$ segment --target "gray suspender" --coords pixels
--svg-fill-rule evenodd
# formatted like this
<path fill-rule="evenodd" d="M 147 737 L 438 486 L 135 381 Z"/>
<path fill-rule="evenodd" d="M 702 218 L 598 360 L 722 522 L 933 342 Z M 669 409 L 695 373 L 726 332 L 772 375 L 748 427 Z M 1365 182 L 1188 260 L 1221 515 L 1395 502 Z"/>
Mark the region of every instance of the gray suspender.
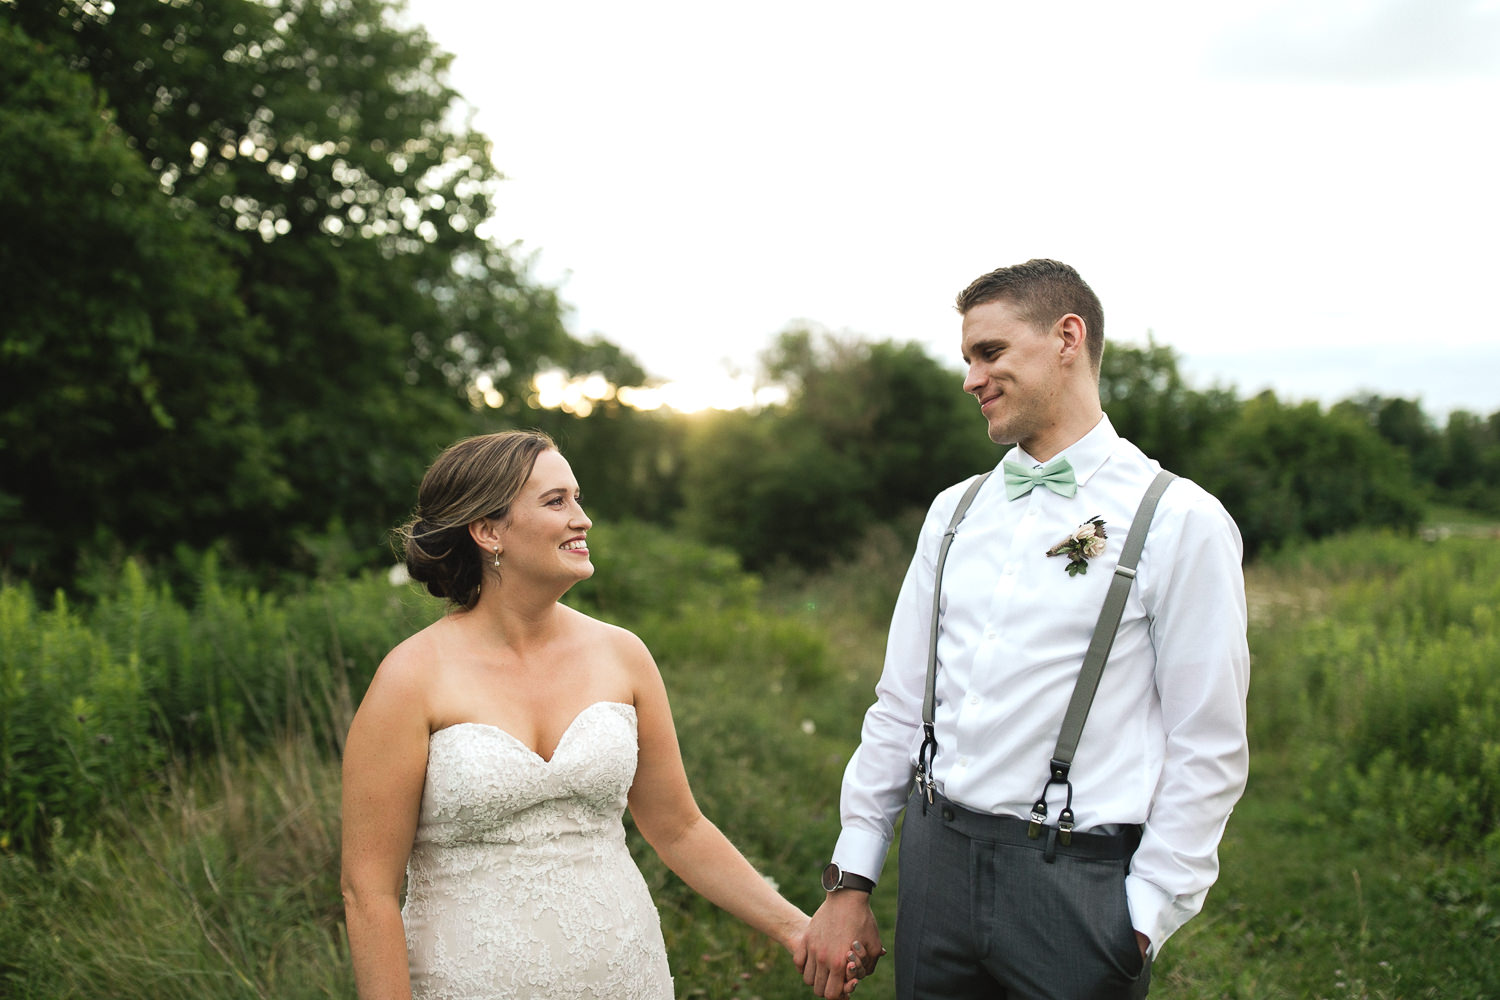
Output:
<path fill-rule="evenodd" d="M 1067 800 L 1056 829 L 1049 832 L 1047 856 L 1051 860 L 1054 836 L 1066 844 L 1070 842 L 1074 819 L 1071 807 L 1072 789 L 1068 777 L 1074 755 L 1116 633 L 1135 575 L 1135 570 L 1159 500 L 1175 475 L 1162 469 L 1148 487 L 1133 520 L 1102 607 L 1052 755 L 1047 783 L 1032 809 L 1029 835 L 1038 838 L 1047 815 L 1046 790 L 1057 782 L 1067 787 Z M 924 742 L 918 756 L 917 779 L 929 803 L 933 800 L 932 762 L 937 748 L 934 731 L 935 687 L 942 573 L 946 558 L 958 525 L 988 474 L 971 483 L 955 510 L 941 544 L 935 570 L 926 688 L 923 709 Z"/>
<path fill-rule="evenodd" d="M 1067 798 L 1055 831 L 1049 828 L 1046 858 L 1052 860 L 1056 837 L 1065 845 L 1070 844 L 1074 821 L 1071 805 L 1072 787 L 1068 778 L 1074 754 L 1111 648 L 1135 575 L 1135 570 L 1159 500 L 1168 485 L 1177 476 L 1162 469 L 1149 485 L 1133 520 L 1107 593 L 1077 681 L 1062 723 L 1060 734 L 1050 762 L 1049 777 L 1032 809 L 1028 833 L 1033 839 L 1039 836 L 1047 815 L 1046 792 L 1054 784 L 1064 784 Z"/>
<path fill-rule="evenodd" d="M 917 781 L 925 793 L 925 804 L 933 802 L 934 786 L 932 776 L 932 764 L 937 748 L 934 726 L 935 686 L 937 663 L 937 648 L 941 603 L 941 583 L 945 562 L 959 523 L 965 515 L 975 496 L 991 473 L 986 473 L 972 482 L 959 501 L 941 543 L 935 567 L 932 611 L 923 713 L 924 742 L 918 754 Z"/>

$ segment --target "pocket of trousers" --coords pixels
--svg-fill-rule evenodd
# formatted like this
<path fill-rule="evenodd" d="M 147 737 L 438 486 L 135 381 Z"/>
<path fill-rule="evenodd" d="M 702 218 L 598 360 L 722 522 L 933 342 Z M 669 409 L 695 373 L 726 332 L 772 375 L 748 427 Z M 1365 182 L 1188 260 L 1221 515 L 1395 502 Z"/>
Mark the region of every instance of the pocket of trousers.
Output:
<path fill-rule="evenodd" d="M 989 913 L 1012 924 L 1011 934 L 1018 944 L 1031 937 L 1030 947 L 1070 957 L 1070 961 L 1086 962 L 1129 983 L 1138 979 L 1145 969 L 1130 917 L 1125 888 L 1126 861 L 1118 860 L 1082 859 L 1059 853 L 1054 863 L 1045 862 L 1039 850 L 997 844 L 986 846 L 990 855 L 987 885 L 976 886 L 976 913 Z"/>

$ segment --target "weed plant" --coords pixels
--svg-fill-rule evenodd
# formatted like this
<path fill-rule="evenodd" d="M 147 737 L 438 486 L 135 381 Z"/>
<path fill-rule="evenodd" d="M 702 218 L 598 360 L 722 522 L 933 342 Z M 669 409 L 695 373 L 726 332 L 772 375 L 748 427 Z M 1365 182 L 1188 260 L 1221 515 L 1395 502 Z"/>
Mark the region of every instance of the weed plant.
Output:
<path fill-rule="evenodd" d="M 353 978 L 342 933 L 338 877 L 338 762 L 307 733 L 252 752 L 243 742 L 193 766 L 190 774 L 173 764 L 165 791 L 120 808 L 108 808 L 91 836 L 59 838 L 44 867 L 23 854 L 0 855 L 0 995 L 18 998 L 118 998 L 122 1000 L 200 1000 L 204 998 L 274 998 L 353 997 Z"/>
<path fill-rule="evenodd" d="M 1251 725 L 1259 745 L 1276 746 L 1294 740 L 1302 753 L 1308 788 L 1323 815 L 1349 821 L 1354 836 L 1435 846 L 1451 843 L 1500 847 L 1500 601 L 1500 545 L 1489 539 L 1456 537 L 1430 543 L 1386 535 L 1359 534 L 1284 554 L 1269 567 L 1279 588 L 1294 580 L 1305 604 L 1281 603 L 1253 629 L 1255 707 Z"/>
<path fill-rule="evenodd" d="M 272 596 L 204 580 L 187 604 L 129 568 L 87 608 L 39 603 L 22 589 L 0 590 L 0 657 L 7 848 L 0 850 L 0 995 L 25 1000 L 59 997 L 352 997 L 338 889 L 338 752 L 349 715 L 383 650 L 442 611 L 438 603 L 378 576 Z M 1497 560 L 1493 540 L 1356 535 L 1284 553 L 1250 570 L 1252 780 L 1221 847 L 1222 872 L 1202 914 L 1169 942 L 1154 971 L 1154 995 L 1175 998 L 1500 997 L 1500 846 L 1494 837 Z M 689 776 L 703 810 L 792 901 L 810 911 L 822 899 L 815 878 L 837 834 L 838 783 L 879 670 L 885 626 L 910 547 L 902 533 L 875 534 L 827 573 L 776 572 L 764 584 L 723 553 L 654 529 L 619 524 L 593 532 L 599 573 L 568 600 L 643 635 L 666 677 Z M 809 995 L 780 949 L 697 898 L 630 832 L 631 845 L 658 903 L 679 998 L 789 998 Z M 874 898 L 889 944 L 896 877 L 894 852 Z M 870 1000 L 892 996 L 888 965 L 859 989 Z"/>
<path fill-rule="evenodd" d="M 222 586 L 211 556 L 203 561 L 191 607 L 164 585 L 153 584 L 138 564 L 126 562 L 114 587 L 99 587 L 92 605 L 76 609 L 60 592 L 45 608 L 25 586 L 0 588 L 0 845 L 43 859 L 52 837 L 93 830 L 101 805 L 162 784 L 164 761 L 211 756 L 226 745 L 264 746 L 281 735 L 289 718 L 307 718 L 308 729 L 332 748 L 339 746 L 351 696 L 358 698 L 387 648 L 434 615 L 437 604 L 373 575 L 360 581 L 317 584 L 298 594 L 276 595 Z"/>
<path fill-rule="evenodd" d="M 96 787 L 90 774 L 58 765 L 56 796 L 45 800 L 45 828 L 28 843 L 15 838 L 0 860 L 0 994 L 20 997 L 277 997 L 352 996 L 338 887 L 338 752 L 351 712 L 384 650 L 443 611 L 439 603 L 378 576 L 273 596 L 206 583 L 190 608 L 131 567 L 83 613 L 59 601 L 44 611 L 25 590 L 4 591 L 10 636 L 31 635 L 32 647 L 7 641 L 8 677 L 21 697 L 6 700 L 4 719 L 17 724 L 31 707 L 38 735 L 67 707 L 70 686 L 102 691 L 95 674 L 124 658 L 152 665 L 138 672 L 134 696 L 151 707 L 132 732 L 153 752 L 122 767 L 127 776 L 113 793 L 93 792 L 93 812 L 69 811 L 69 794 Z M 811 622 L 774 613 L 764 606 L 759 579 L 741 572 L 734 557 L 650 528 L 625 525 L 590 534 L 602 572 L 569 599 L 591 613 L 629 625 L 646 639 L 660 663 L 676 712 L 685 765 L 705 811 L 763 872 L 805 908 L 817 903 L 820 858 L 836 835 L 838 778 L 858 723 L 861 695 L 832 682 L 828 643 Z M 670 873 L 631 828 L 629 839 L 659 905 L 681 997 L 756 996 L 797 977 L 781 950 L 698 898 Z M 205 732 L 173 722 L 194 711 L 215 721 Z M 10 758 L 5 774 L 29 779 L 30 758 Z M 54 760 L 67 763 L 66 747 L 38 739 Z M 37 672 L 39 650 L 51 656 L 49 671 Z"/>

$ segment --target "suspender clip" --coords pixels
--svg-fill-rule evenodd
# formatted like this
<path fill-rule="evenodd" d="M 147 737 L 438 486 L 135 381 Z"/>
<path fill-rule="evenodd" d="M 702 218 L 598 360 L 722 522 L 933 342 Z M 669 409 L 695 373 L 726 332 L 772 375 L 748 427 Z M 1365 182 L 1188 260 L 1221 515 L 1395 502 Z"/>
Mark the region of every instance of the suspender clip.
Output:
<path fill-rule="evenodd" d="M 1040 835 L 1047 817 L 1048 808 L 1044 798 L 1039 798 L 1033 805 L 1028 826 L 1028 838 L 1037 839 Z"/>
<path fill-rule="evenodd" d="M 916 773 L 917 783 L 923 794 L 923 811 L 925 815 L 927 805 L 934 803 L 935 783 L 933 775 L 933 763 L 937 749 L 937 745 L 933 724 L 924 722 L 924 740 L 919 752 Z"/>

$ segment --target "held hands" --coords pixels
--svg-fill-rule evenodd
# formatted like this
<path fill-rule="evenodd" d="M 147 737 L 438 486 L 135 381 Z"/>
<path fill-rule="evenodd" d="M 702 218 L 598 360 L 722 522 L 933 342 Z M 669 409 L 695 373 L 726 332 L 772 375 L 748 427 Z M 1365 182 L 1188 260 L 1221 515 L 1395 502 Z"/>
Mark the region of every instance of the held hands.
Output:
<path fill-rule="evenodd" d="M 868 954 L 862 942 L 856 940 L 852 944 L 846 965 L 844 991 L 845 996 L 851 995 L 861 980 L 873 973 L 880 958 L 887 952 L 882 946 L 873 956 Z"/>
<path fill-rule="evenodd" d="M 869 903 L 869 894 L 851 888 L 830 892 L 813 917 L 807 931 L 805 962 L 800 964 L 804 982 L 812 988 L 814 995 L 835 1000 L 852 992 L 858 982 L 873 972 L 880 957 L 886 953 Z"/>

